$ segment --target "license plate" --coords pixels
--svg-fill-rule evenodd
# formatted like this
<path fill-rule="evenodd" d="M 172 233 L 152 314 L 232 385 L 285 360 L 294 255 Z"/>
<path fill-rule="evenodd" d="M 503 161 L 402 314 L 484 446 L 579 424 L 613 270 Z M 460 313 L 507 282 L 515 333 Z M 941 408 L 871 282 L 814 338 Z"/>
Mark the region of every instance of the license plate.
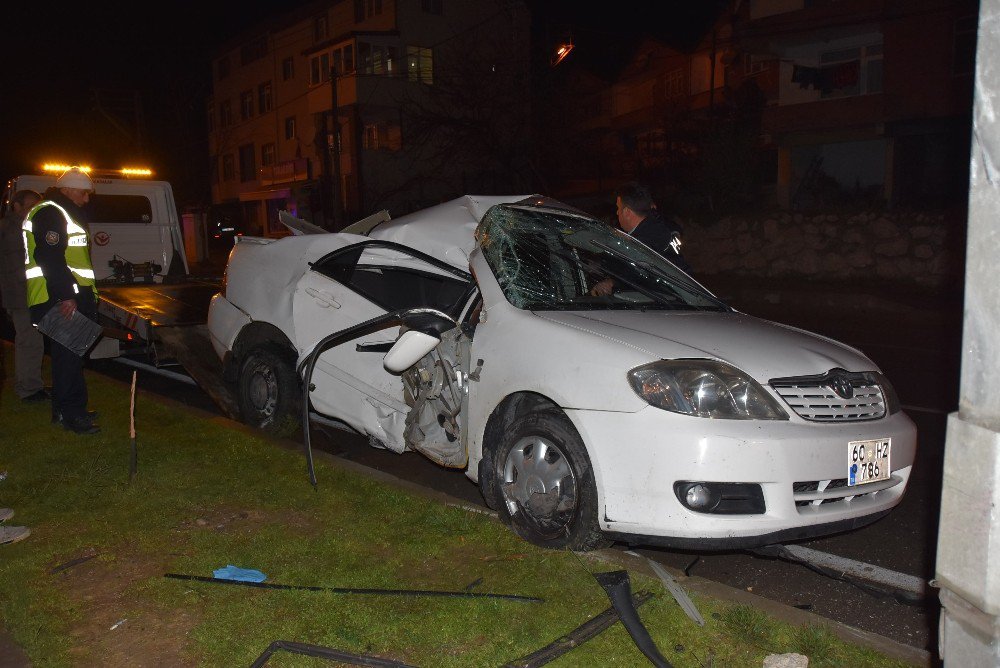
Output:
<path fill-rule="evenodd" d="M 889 479 L 891 474 L 890 461 L 891 438 L 848 442 L 848 486 L 855 486 Z"/>

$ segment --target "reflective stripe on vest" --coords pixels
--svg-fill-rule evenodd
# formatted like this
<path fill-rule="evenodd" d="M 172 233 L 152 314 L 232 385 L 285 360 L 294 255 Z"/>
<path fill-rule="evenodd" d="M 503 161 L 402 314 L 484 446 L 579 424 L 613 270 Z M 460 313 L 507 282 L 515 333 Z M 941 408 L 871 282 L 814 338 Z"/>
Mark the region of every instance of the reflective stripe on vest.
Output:
<path fill-rule="evenodd" d="M 87 231 L 76 223 L 65 209 L 54 202 L 44 201 L 32 208 L 27 215 L 22 226 L 25 255 L 25 275 L 27 282 L 27 299 L 29 307 L 49 301 L 47 285 L 41 269 L 34 260 L 34 252 L 37 245 L 33 232 L 33 217 L 42 207 L 53 206 L 61 212 L 66 222 L 67 247 L 65 251 L 66 264 L 78 285 L 82 287 L 89 287 L 96 297 L 95 275 L 89 255 Z"/>

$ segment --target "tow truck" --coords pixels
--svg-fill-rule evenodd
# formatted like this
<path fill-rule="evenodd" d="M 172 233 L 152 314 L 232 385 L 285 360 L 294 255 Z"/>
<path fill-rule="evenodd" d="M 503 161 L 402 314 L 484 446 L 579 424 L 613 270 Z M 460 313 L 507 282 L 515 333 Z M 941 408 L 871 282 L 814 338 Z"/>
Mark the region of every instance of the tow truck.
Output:
<path fill-rule="evenodd" d="M 155 180 L 149 168 L 126 167 L 112 170 L 81 166 L 91 177 L 95 188 L 87 209 L 92 261 L 99 291 L 99 313 L 105 333 L 89 354 L 90 359 L 116 359 L 129 365 L 191 381 L 205 390 L 228 416 L 238 417 L 236 401 L 222 379 L 221 367 L 210 346 L 205 325 L 210 299 L 221 287 L 221 276 L 192 276 L 185 252 L 182 227 L 169 181 Z M 20 175 L 9 180 L 0 207 L 0 215 L 6 215 L 13 194 L 26 188 L 43 194 L 70 165 L 45 163 L 38 173 Z M 169 370 L 179 365 L 185 374 Z"/>

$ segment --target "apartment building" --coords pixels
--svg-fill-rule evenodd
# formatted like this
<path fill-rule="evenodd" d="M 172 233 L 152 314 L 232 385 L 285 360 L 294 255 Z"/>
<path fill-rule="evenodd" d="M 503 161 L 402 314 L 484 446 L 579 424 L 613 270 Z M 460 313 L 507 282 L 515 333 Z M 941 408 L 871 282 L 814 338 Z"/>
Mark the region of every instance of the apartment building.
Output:
<path fill-rule="evenodd" d="M 975 0 L 739 0 L 731 3 L 693 48 L 682 49 L 651 39 L 637 44 L 631 60 L 595 93 L 593 84 L 579 108 L 599 110 L 575 124 L 592 156 L 562 159 L 561 187 L 575 193 L 613 185 L 629 178 L 658 179 L 669 186 L 689 179 L 694 188 L 704 188 L 699 205 L 710 206 L 713 171 L 705 163 L 715 161 L 716 193 L 740 185 L 737 170 L 748 172 L 747 182 L 774 205 L 798 209 L 865 203 L 875 206 L 944 206 L 965 200 L 978 6 Z M 601 165 L 598 180 L 593 165 Z"/>
<path fill-rule="evenodd" d="M 775 195 L 780 205 L 797 208 L 853 196 L 891 205 L 946 205 L 966 196 L 978 3 L 970 0 L 750 0 L 738 28 L 737 39 L 743 55 L 773 74 L 761 87 L 767 100 L 761 128 L 766 145 L 776 153 Z"/>
<path fill-rule="evenodd" d="M 276 17 L 219 47 L 213 60 L 213 94 L 208 102 L 210 165 L 213 204 L 238 208 L 250 234 L 279 235 L 285 233 L 277 218 L 282 209 L 332 230 L 384 208 L 397 215 L 471 191 L 495 186 L 496 158 L 458 130 L 483 96 L 471 98 L 496 79 L 524 81 L 528 34 L 528 13 L 518 0 L 322 0 Z M 527 98 L 511 104 L 510 117 L 527 115 Z"/>

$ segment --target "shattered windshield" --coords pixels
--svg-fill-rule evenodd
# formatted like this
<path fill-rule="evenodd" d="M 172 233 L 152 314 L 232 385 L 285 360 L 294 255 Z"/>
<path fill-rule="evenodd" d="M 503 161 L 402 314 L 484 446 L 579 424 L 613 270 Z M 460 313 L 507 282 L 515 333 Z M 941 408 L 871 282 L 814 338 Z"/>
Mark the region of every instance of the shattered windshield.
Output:
<path fill-rule="evenodd" d="M 509 302 L 519 308 L 529 310 L 696 310 L 725 311 L 730 309 L 664 258 L 630 236 L 599 221 L 566 211 L 507 204 L 494 206 L 485 215 L 476 231 L 477 242 Z"/>

